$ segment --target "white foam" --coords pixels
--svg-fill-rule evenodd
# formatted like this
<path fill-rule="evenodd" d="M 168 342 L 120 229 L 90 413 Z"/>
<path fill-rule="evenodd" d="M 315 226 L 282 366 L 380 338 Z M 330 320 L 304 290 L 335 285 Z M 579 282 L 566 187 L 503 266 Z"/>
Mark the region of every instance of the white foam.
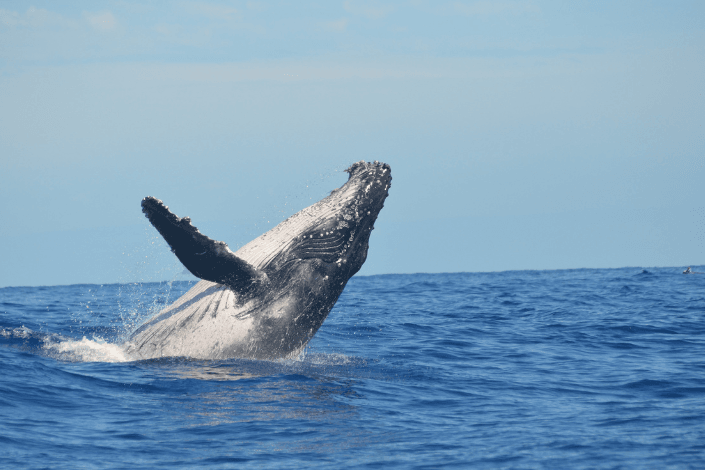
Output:
<path fill-rule="evenodd" d="M 353 359 L 347 355 L 336 353 L 320 353 L 316 354 L 309 354 L 306 358 L 306 362 L 315 365 L 327 365 L 331 366 L 348 365 L 353 363 Z"/>
<path fill-rule="evenodd" d="M 126 362 L 131 360 L 127 355 L 121 345 L 106 342 L 101 338 L 95 338 L 91 340 L 84 337 L 80 340 L 67 340 L 59 342 L 53 342 L 49 341 L 45 342 L 43 348 L 49 355 L 54 356 L 60 359 L 75 362 Z"/>
<path fill-rule="evenodd" d="M 343 354 L 335 353 L 313 353 L 309 351 L 309 347 L 307 346 L 293 352 L 288 356 L 278 361 L 284 365 L 305 364 L 320 366 L 331 366 L 348 365 L 354 363 L 354 358 Z"/>
<path fill-rule="evenodd" d="M 24 326 L 10 330 L 0 329 L 0 335 L 7 338 L 18 338 L 25 339 L 30 337 L 33 332 L 29 329 Z"/>

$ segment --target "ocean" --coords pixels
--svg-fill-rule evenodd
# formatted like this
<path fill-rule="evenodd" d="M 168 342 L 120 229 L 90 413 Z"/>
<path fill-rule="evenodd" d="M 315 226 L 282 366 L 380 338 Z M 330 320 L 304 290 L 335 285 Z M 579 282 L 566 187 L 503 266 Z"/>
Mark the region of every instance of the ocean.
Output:
<path fill-rule="evenodd" d="M 300 356 L 275 362 L 241 359 L 212 361 L 172 358 L 131 362 L 119 345 L 133 330 L 188 289 L 191 282 L 1 288 L 0 302 L 0 468 L 72 469 L 239 468 L 322 468 L 633 469 L 692 469 L 705 467 L 705 275 L 682 275 L 683 267 L 360 276 L 352 278 L 327 320 Z"/>

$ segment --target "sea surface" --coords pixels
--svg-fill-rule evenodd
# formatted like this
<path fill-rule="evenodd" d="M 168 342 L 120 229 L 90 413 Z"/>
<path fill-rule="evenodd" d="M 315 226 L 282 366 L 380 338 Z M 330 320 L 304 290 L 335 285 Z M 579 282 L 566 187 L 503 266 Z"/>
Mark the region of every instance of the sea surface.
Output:
<path fill-rule="evenodd" d="M 190 288 L 190 282 L 0 288 L 0 468 L 132 469 L 177 468 L 329 468 L 684 469 L 705 468 L 705 275 L 683 275 L 681 267 L 394 275 L 354 277 L 309 347 L 296 358 L 272 362 L 242 359 L 208 361 L 183 358 L 130 361 L 119 346 L 131 331 Z"/>

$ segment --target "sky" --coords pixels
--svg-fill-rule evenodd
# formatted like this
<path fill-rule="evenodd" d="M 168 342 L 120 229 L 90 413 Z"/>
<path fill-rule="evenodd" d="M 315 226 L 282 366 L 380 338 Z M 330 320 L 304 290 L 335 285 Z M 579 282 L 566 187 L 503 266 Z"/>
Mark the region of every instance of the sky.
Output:
<path fill-rule="evenodd" d="M 699 1 L 298 1 L 123 1 L 23 2 L 4 0 L 0 5 L 0 287 L 152 281 L 191 278 L 141 213 L 140 200 L 149 195 L 162 199 L 179 216 L 189 216 L 201 232 L 236 249 L 347 181 L 345 170 L 352 162 L 380 160 L 392 166 L 393 183 L 372 235 L 368 257 L 361 274 L 705 265 L 705 2 Z"/>

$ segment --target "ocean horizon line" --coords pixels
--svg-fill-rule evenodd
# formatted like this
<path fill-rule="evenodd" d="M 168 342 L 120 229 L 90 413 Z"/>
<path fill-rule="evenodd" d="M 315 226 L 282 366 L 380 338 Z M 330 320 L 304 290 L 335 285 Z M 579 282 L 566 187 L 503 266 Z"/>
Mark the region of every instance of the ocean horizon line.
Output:
<path fill-rule="evenodd" d="M 533 272 L 585 271 L 610 270 L 635 269 L 670 269 L 679 270 L 684 267 L 705 268 L 705 264 L 688 264 L 690 265 L 668 266 L 645 266 L 597 267 L 566 268 L 544 269 L 511 269 L 492 271 L 453 271 L 431 272 L 385 273 L 367 274 L 357 274 L 350 279 L 359 278 L 366 278 L 390 276 L 433 275 L 479 274 L 491 274 Z M 197 278 L 192 279 L 182 279 L 141 281 L 111 282 L 96 283 L 90 282 L 82 282 L 69 284 L 14 285 L 0 286 L 0 289 L 25 288 L 88 286 L 125 285 L 156 284 L 189 282 L 194 283 L 201 280 Z"/>

